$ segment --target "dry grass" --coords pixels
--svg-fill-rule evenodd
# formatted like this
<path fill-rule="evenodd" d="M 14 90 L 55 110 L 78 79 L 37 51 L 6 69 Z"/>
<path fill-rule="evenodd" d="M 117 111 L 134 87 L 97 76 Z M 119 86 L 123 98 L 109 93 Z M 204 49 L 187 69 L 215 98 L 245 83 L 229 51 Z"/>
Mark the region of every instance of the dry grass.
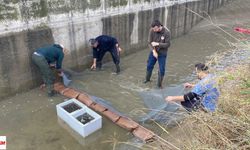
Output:
<path fill-rule="evenodd" d="M 221 95 L 220 95 L 218 107 L 217 111 L 214 113 L 206 113 L 202 111 L 195 112 L 185 119 L 182 124 L 177 127 L 173 129 L 169 136 L 168 140 L 172 140 L 181 149 L 234 149 L 241 150 L 250 149 L 250 81 L 250 58 L 249 58 L 237 63 L 234 62 L 229 66 L 220 71 L 213 70 L 217 75 L 217 79 L 220 86 Z M 223 53 L 219 54 L 217 52 L 208 63 L 210 65 L 218 65 L 223 57 L 228 54 Z M 250 46 L 246 44 L 238 46 L 243 48 L 250 50 Z M 228 53 L 232 54 L 237 53 L 235 52 L 240 50 L 236 48 Z"/>
<path fill-rule="evenodd" d="M 218 77 L 217 79 L 220 86 L 221 96 L 220 94 L 218 109 L 214 114 L 206 113 L 201 111 L 192 113 L 189 117 L 185 119 L 184 123 L 180 125 L 176 128 L 180 133 L 176 135 L 183 135 L 177 143 L 181 149 L 234 149 L 241 150 L 250 149 L 250 80 L 250 58 L 248 58 L 240 63 L 241 60 L 237 62 L 229 62 L 229 66 L 220 71 L 213 69 L 216 73 Z M 229 51 L 221 53 L 217 53 L 211 57 L 207 63 L 210 67 L 212 66 L 216 66 L 221 63 L 221 61 L 228 54 L 237 56 L 237 52 L 241 51 L 243 49 L 247 49 L 248 53 L 250 49 L 250 45 L 248 41 L 238 41 L 238 44 L 227 42 L 233 49 Z"/>
<path fill-rule="evenodd" d="M 212 114 L 201 112 L 196 112 L 191 115 L 186 120 L 185 124 L 181 125 L 180 128 L 185 127 L 185 128 L 189 127 L 188 129 L 191 134 L 194 138 L 191 140 L 199 141 L 195 143 L 193 141 L 191 145 L 186 144 L 185 149 L 193 149 L 195 146 L 195 149 L 250 149 L 250 98 L 250 83 L 249 64 L 244 65 L 237 65 L 233 67 L 227 68 L 232 71 L 228 75 L 227 73 L 217 79 L 223 81 L 221 88 L 221 95 L 219 100 L 219 104 L 218 111 Z"/>

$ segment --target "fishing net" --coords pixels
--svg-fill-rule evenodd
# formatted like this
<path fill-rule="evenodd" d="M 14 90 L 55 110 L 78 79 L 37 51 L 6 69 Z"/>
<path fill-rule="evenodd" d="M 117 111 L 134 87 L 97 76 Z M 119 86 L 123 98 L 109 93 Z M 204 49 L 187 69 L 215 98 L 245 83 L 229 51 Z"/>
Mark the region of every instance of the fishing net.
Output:
<path fill-rule="evenodd" d="M 148 109 L 148 113 L 144 116 L 139 117 L 139 122 L 144 123 L 145 123 L 149 122 L 153 120 L 157 122 L 161 123 L 165 125 L 170 125 L 174 124 L 183 118 L 186 113 L 179 104 L 175 103 L 168 103 L 165 101 L 165 97 L 172 95 L 183 95 L 184 90 L 182 85 L 177 85 L 179 86 L 164 88 L 166 89 L 155 89 L 148 91 L 141 92 L 140 95 L 145 105 Z"/>
<path fill-rule="evenodd" d="M 186 112 L 179 104 L 175 103 L 168 103 L 165 101 L 165 97 L 172 95 L 182 95 L 184 91 L 182 85 L 179 85 L 175 87 L 169 87 L 165 89 L 154 89 L 147 91 L 140 92 L 140 94 L 141 98 L 145 105 L 146 109 L 146 115 L 139 115 L 136 120 L 141 123 L 143 124 L 151 122 L 153 120 L 159 123 L 166 125 L 174 125 L 181 120 L 182 120 L 187 113 Z M 120 112 L 114 108 L 110 102 L 101 98 L 95 96 L 91 96 L 91 97 L 95 102 L 100 104 L 112 111 L 120 115 L 121 116 L 127 116 L 127 115 Z"/>

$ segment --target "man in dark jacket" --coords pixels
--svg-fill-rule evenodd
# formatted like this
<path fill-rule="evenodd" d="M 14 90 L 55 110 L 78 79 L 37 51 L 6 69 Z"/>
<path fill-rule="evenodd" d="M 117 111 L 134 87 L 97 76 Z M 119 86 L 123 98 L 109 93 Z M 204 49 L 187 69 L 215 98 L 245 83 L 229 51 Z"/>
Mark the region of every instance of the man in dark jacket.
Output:
<path fill-rule="evenodd" d="M 165 73 L 165 68 L 167 56 L 167 52 L 170 45 L 170 34 L 169 30 L 162 25 L 159 20 L 156 20 L 152 22 L 150 31 L 149 32 L 148 43 L 151 50 L 148 58 L 147 67 L 146 80 L 143 82 L 145 83 L 149 82 L 151 77 L 154 66 L 157 60 L 159 65 L 158 78 L 157 86 L 160 88 L 162 88 L 162 84 Z"/>
<path fill-rule="evenodd" d="M 113 37 L 106 35 L 100 35 L 94 39 L 90 39 L 89 41 L 93 49 L 93 63 L 91 67 L 91 69 L 97 69 L 95 68 L 101 69 L 102 65 L 102 60 L 105 54 L 105 53 L 109 51 L 112 57 L 114 63 L 116 67 L 116 73 L 119 73 L 120 71 L 120 65 L 119 67 L 120 59 L 120 53 L 121 49 L 119 46 L 117 39 Z"/>
<path fill-rule="evenodd" d="M 62 63 L 64 56 L 65 51 L 66 53 L 66 49 L 61 45 L 57 44 L 53 44 L 45 47 L 39 48 L 32 54 L 32 60 L 39 69 L 42 75 L 43 82 L 44 82 L 47 88 L 48 96 L 50 97 L 54 95 L 55 93 L 53 89 L 53 85 L 55 80 L 55 77 L 50 67 L 54 63 L 56 63 L 56 66 L 55 66 L 59 74 L 62 74 Z"/>

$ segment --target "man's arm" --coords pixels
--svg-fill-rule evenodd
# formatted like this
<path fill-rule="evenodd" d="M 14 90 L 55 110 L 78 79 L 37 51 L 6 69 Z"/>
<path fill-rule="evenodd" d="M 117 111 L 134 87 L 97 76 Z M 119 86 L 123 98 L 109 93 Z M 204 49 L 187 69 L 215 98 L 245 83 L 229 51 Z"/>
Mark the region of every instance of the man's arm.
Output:
<path fill-rule="evenodd" d="M 152 33 L 153 33 L 152 29 L 149 30 L 148 41 L 148 45 L 151 50 L 154 49 L 154 48 L 151 43 L 152 43 Z"/>
<path fill-rule="evenodd" d="M 170 102 L 180 102 L 184 101 L 184 96 L 167 96 L 165 99 L 165 101 Z"/>
<path fill-rule="evenodd" d="M 91 69 L 96 69 L 96 64 L 97 56 L 98 54 L 96 53 L 98 53 L 96 48 L 93 48 L 93 63 L 91 67 Z"/>
<path fill-rule="evenodd" d="M 165 35 L 165 38 L 164 43 L 159 43 L 159 47 L 162 48 L 166 48 L 170 47 L 170 33 L 168 30 Z M 167 30 L 167 29 L 166 28 L 166 30 Z"/>
<path fill-rule="evenodd" d="M 200 96 L 197 94 L 193 92 L 190 92 L 182 96 L 169 96 L 165 98 L 165 101 L 170 102 L 178 102 L 189 101 L 195 99 L 200 99 Z"/>
<path fill-rule="evenodd" d="M 91 71 L 92 70 L 96 69 L 96 58 L 93 58 L 93 63 L 91 67 Z"/>
<path fill-rule="evenodd" d="M 57 72 L 62 72 L 62 63 L 64 56 L 63 52 L 62 52 L 58 54 L 60 55 L 59 56 L 56 62 L 56 69 L 59 71 Z"/>
<path fill-rule="evenodd" d="M 192 88 L 196 85 L 189 83 L 185 83 L 184 86 L 184 88 Z"/>
<path fill-rule="evenodd" d="M 157 43 L 155 42 L 151 42 L 153 41 L 152 36 L 153 32 L 152 29 L 150 29 L 148 39 L 148 45 L 151 50 L 152 50 L 153 54 L 153 56 L 157 59 L 158 58 L 158 54 L 156 50 L 155 46 L 157 46 Z"/>

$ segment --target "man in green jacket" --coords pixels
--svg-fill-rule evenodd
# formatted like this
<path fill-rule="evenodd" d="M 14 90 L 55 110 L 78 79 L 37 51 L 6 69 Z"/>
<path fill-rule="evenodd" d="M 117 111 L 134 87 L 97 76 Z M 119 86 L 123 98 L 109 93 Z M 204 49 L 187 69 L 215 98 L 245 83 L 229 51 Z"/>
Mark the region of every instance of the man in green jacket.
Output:
<path fill-rule="evenodd" d="M 62 74 L 62 63 L 64 56 L 64 55 L 66 52 L 66 50 L 62 45 L 58 44 L 55 44 L 40 48 L 38 48 L 32 55 L 32 60 L 39 69 L 42 75 L 43 82 L 44 82 L 47 88 L 48 96 L 50 97 L 54 95 L 55 93 L 53 89 L 53 85 L 55 80 L 55 77 L 50 67 L 52 65 L 50 64 L 56 63 L 56 66 L 55 66 L 59 74 Z"/>

